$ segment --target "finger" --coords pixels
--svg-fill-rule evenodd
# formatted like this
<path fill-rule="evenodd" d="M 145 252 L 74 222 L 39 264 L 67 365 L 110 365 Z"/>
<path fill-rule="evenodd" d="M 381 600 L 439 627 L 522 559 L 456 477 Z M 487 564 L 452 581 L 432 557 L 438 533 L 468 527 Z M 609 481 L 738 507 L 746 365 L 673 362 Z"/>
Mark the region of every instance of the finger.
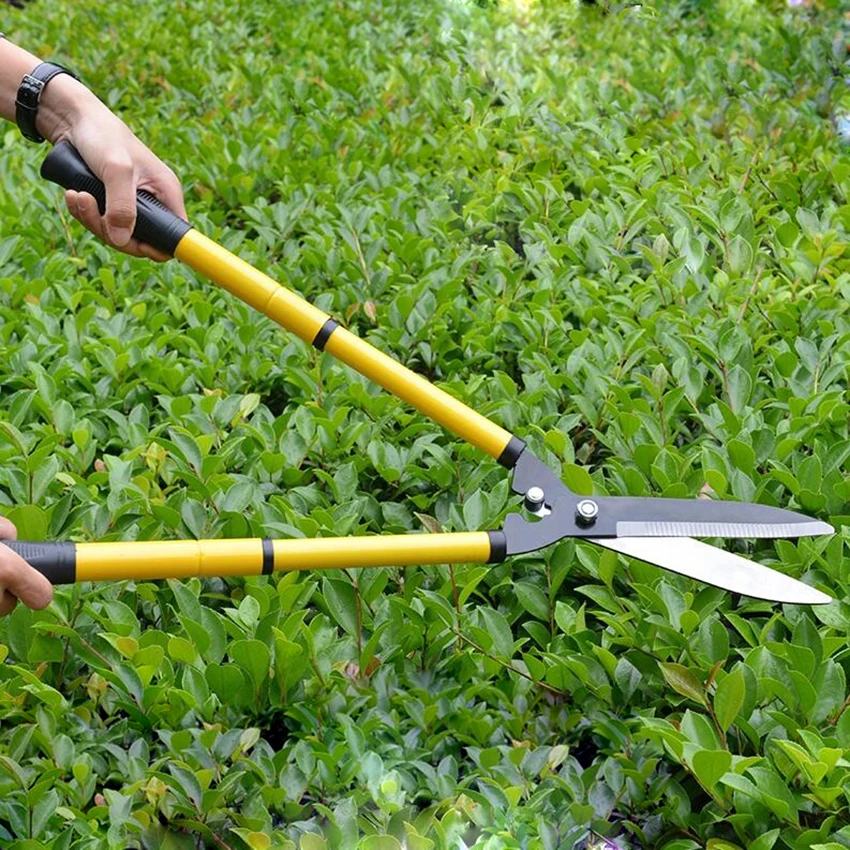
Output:
<path fill-rule="evenodd" d="M 67 190 L 65 193 L 65 200 L 67 208 L 70 214 L 76 218 L 75 212 L 79 202 L 79 193 L 73 190 Z"/>
<path fill-rule="evenodd" d="M 148 243 L 141 242 L 137 242 L 139 252 L 138 256 L 143 256 L 157 262 L 165 262 L 171 258 L 170 256 L 156 249 Z"/>
<path fill-rule="evenodd" d="M 131 240 L 136 217 L 136 194 L 135 169 L 132 161 L 128 158 L 111 160 L 104 167 L 102 176 L 106 191 L 105 229 L 109 242 L 114 246 L 123 249 Z"/>
<path fill-rule="evenodd" d="M 77 196 L 68 201 L 69 211 L 82 224 L 104 242 L 111 243 L 106 232 L 104 219 L 100 214 L 95 198 L 87 193 L 73 193 Z M 139 257 L 147 256 L 141 249 L 141 244 L 134 237 L 125 245 L 120 247 L 122 252 Z"/>
<path fill-rule="evenodd" d="M 66 193 L 66 201 L 71 215 L 101 239 L 106 240 L 103 222 L 95 198 L 87 193 L 71 192 Z"/>
<path fill-rule="evenodd" d="M 43 575 L 32 567 L 22 558 L 7 547 L 0 544 L 0 587 L 4 588 L 7 593 L 11 593 L 29 607 L 37 609 L 46 607 L 52 599 L 52 585 Z"/>
<path fill-rule="evenodd" d="M 15 596 L 4 589 L 0 588 L 0 617 L 5 616 L 12 612 L 16 606 L 18 601 Z"/>
<path fill-rule="evenodd" d="M 17 540 L 17 531 L 15 525 L 8 519 L 0 517 L 0 540 L 4 539 L 9 540 Z"/>
<path fill-rule="evenodd" d="M 154 194 L 173 212 L 185 220 L 188 218 L 185 206 L 182 187 L 177 177 L 172 170 L 163 165 L 164 174 L 156 176 Z"/>

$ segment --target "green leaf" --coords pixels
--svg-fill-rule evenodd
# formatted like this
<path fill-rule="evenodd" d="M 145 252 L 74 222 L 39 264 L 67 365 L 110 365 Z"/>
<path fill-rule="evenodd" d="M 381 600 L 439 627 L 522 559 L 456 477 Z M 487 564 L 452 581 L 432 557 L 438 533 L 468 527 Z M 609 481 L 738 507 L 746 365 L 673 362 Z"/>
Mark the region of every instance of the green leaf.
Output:
<path fill-rule="evenodd" d="M 772 849 L 780 835 L 780 829 L 774 829 L 757 836 L 751 843 L 748 850 L 772 850 Z"/>
<path fill-rule="evenodd" d="M 732 762 L 732 754 L 725 750 L 699 750 L 693 755 L 692 764 L 694 772 L 706 789 L 711 791 L 723 775 L 730 769 Z"/>
<path fill-rule="evenodd" d="M 362 839 L 358 846 L 359 850 L 402 850 L 402 846 L 397 839 L 389 835 L 371 835 Z"/>
<path fill-rule="evenodd" d="M 549 618 L 549 605 L 548 600 L 544 592 L 538 587 L 528 582 L 518 582 L 514 588 L 519 602 L 527 612 L 539 619 L 547 622 Z"/>
<path fill-rule="evenodd" d="M 727 383 L 730 406 L 734 412 L 741 413 L 748 404 L 752 395 L 753 387 L 753 382 L 751 377 L 747 371 L 739 364 L 735 364 L 728 372 Z"/>
<path fill-rule="evenodd" d="M 477 490 L 464 502 L 463 509 L 464 526 L 471 531 L 483 529 L 487 523 L 489 512 L 489 506 L 486 494 L 481 490 Z"/>
<path fill-rule="evenodd" d="M 484 627 L 492 639 L 492 653 L 498 657 L 509 658 L 513 656 L 513 636 L 508 622 L 500 612 L 487 607 L 481 607 L 479 613 Z"/>
<path fill-rule="evenodd" d="M 197 654 L 195 647 L 190 641 L 180 637 L 174 636 L 169 639 L 168 646 L 168 654 L 173 660 L 191 664 L 195 661 Z"/>
<path fill-rule="evenodd" d="M 243 693 L 246 685 L 246 679 L 239 667 L 234 664 L 222 664 L 210 663 L 205 670 L 205 675 L 207 682 L 214 693 L 221 699 L 223 703 L 227 704 Z"/>
<path fill-rule="evenodd" d="M 572 463 L 563 464 L 561 477 L 565 485 L 571 490 L 577 494 L 586 496 L 593 495 L 594 487 L 590 474 L 584 468 Z"/>
<path fill-rule="evenodd" d="M 746 686 L 742 667 L 737 667 L 718 682 L 713 701 L 716 719 L 721 729 L 725 731 L 731 726 L 742 707 L 744 702 Z"/>
<path fill-rule="evenodd" d="M 46 539 L 49 525 L 47 515 L 43 509 L 34 505 L 22 505 L 6 510 L 4 515 L 17 527 L 19 539 L 34 541 L 42 541 Z"/>
<path fill-rule="evenodd" d="M 626 702 L 628 702 L 637 689 L 642 679 L 640 671 L 624 656 L 618 659 L 615 671 L 615 680 L 621 691 Z"/>
<path fill-rule="evenodd" d="M 306 833 L 301 837 L 299 845 L 300 850 L 328 850 L 327 844 L 322 837 L 313 833 Z"/>
<path fill-rule="evenodd" d="M 680 725 L 680 731 L 693 743 L 706 750 L 718 750 L 722 748 L 714 727 L 707 717 L 701 714 L 688 710 L 683 715 Z"/>
<path fill-rule="evenodd" d="M 744 240 L 740 234 L 736 234 L 730 241 L 729 246 L 729 266 L 733 273 L 743 275 L 749 273 L 752 268 L 754 260 L 754 253 L 752 247 Z"/>
<path fill-rule="evenodd" d="M 352 584 L 348 581 L 324 578 L 322 584 L 322 593 L 332 617 L 348 634 L 356 635 L 358 630 L 358 621 L 357 598 Z"/>
<path fill-rule="evenodd" d="M 237 640 L 230 644 L 228 652 L 232 660 L 244 670 L 257 689 L 268 680 L 270 673 L 271 654 L 267 646 L 259 640 Z"/>
<path fill-rule="evenodd" d="M 661 662 L 659 666 L 666 681 L 676 692 L 703 705 L 706 703 L 705 689 L 703 685 L 692 671 L 680 664 L 669 662 Z"/>

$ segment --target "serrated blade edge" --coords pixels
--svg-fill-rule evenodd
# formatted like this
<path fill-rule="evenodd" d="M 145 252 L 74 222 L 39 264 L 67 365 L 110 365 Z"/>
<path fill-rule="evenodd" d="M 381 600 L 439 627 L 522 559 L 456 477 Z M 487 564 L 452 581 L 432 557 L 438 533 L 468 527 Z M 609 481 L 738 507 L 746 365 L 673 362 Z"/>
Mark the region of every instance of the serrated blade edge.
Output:
<path fill-rule="evenodd" d="M 728 591 L 773 602 L 814 605 L 833 601 L 828 595 L 793 578 L 737 555 L 688 537 L 621 537 L 617 538 L 587 538 L 595 544 Z"/>

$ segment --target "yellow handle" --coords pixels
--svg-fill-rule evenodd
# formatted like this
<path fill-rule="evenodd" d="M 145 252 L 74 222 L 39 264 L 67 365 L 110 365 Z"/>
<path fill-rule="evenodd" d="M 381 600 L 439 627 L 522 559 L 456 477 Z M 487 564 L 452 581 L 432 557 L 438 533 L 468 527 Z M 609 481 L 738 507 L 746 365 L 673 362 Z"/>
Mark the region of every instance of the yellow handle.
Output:
<path fill-rule="evenodd" d="M 510 467 L 519 455 L 524 444 L 508 432 L 348 331 L 338 326 L 324 313 L 193 228 L 182 237 L 173 255 L 310 344 L 316 344 L 454 433 Z"/>
<path fill-rule="evenodd" d="M 487 532 L 463 532 L 442 534 L 421 534 L 276 540 L 246 539 L 76 543 L 76 570 L 72 580 L 83 581 L 126 580 L 151 580 L 205 576 L 259 575 L 275 571 L 401 566 L 454 563 L 487 563 L 491 558 L 491 535 Z"/>

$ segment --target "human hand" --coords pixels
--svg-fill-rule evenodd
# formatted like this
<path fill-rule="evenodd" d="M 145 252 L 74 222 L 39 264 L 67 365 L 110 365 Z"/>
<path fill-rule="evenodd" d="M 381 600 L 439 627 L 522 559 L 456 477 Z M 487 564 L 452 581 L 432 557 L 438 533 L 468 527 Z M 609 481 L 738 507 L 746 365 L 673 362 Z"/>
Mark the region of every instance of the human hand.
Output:
<path fill-rule="evenodd" d="M 124 123 L 79 82 L 67 75 L 58 75 L 45 89 L 40 103 L 37 130 L 54 144 L 66 140 L 72 143 L 91 169 L 104 182 L 106 193 L 106 212 L 102 217 L 93 195 L 68 190 L 65 197 L 69 212 L 87 228 L 104 241 L 128 254 L 163 261 L 168 259 L 167 255 L 132 237 L 136 216 L 136 191 L 143 189 L 153 194 L 180 217 L 187 218 L 181 186 L 174 172 L 141 143 Z"/>
<path fill-rule="evenodd" d="M 13 610 L 19 600 L 30 608 L 39 609 L 46 607 L 52 600 L 52 585 L 45 577 L 10 549 L 0 543 L 0 616 L 5 616 Z M 0 517 L 0 540 L 15 540 L 17 535 L 15 526 L 7 519 Z"/>

